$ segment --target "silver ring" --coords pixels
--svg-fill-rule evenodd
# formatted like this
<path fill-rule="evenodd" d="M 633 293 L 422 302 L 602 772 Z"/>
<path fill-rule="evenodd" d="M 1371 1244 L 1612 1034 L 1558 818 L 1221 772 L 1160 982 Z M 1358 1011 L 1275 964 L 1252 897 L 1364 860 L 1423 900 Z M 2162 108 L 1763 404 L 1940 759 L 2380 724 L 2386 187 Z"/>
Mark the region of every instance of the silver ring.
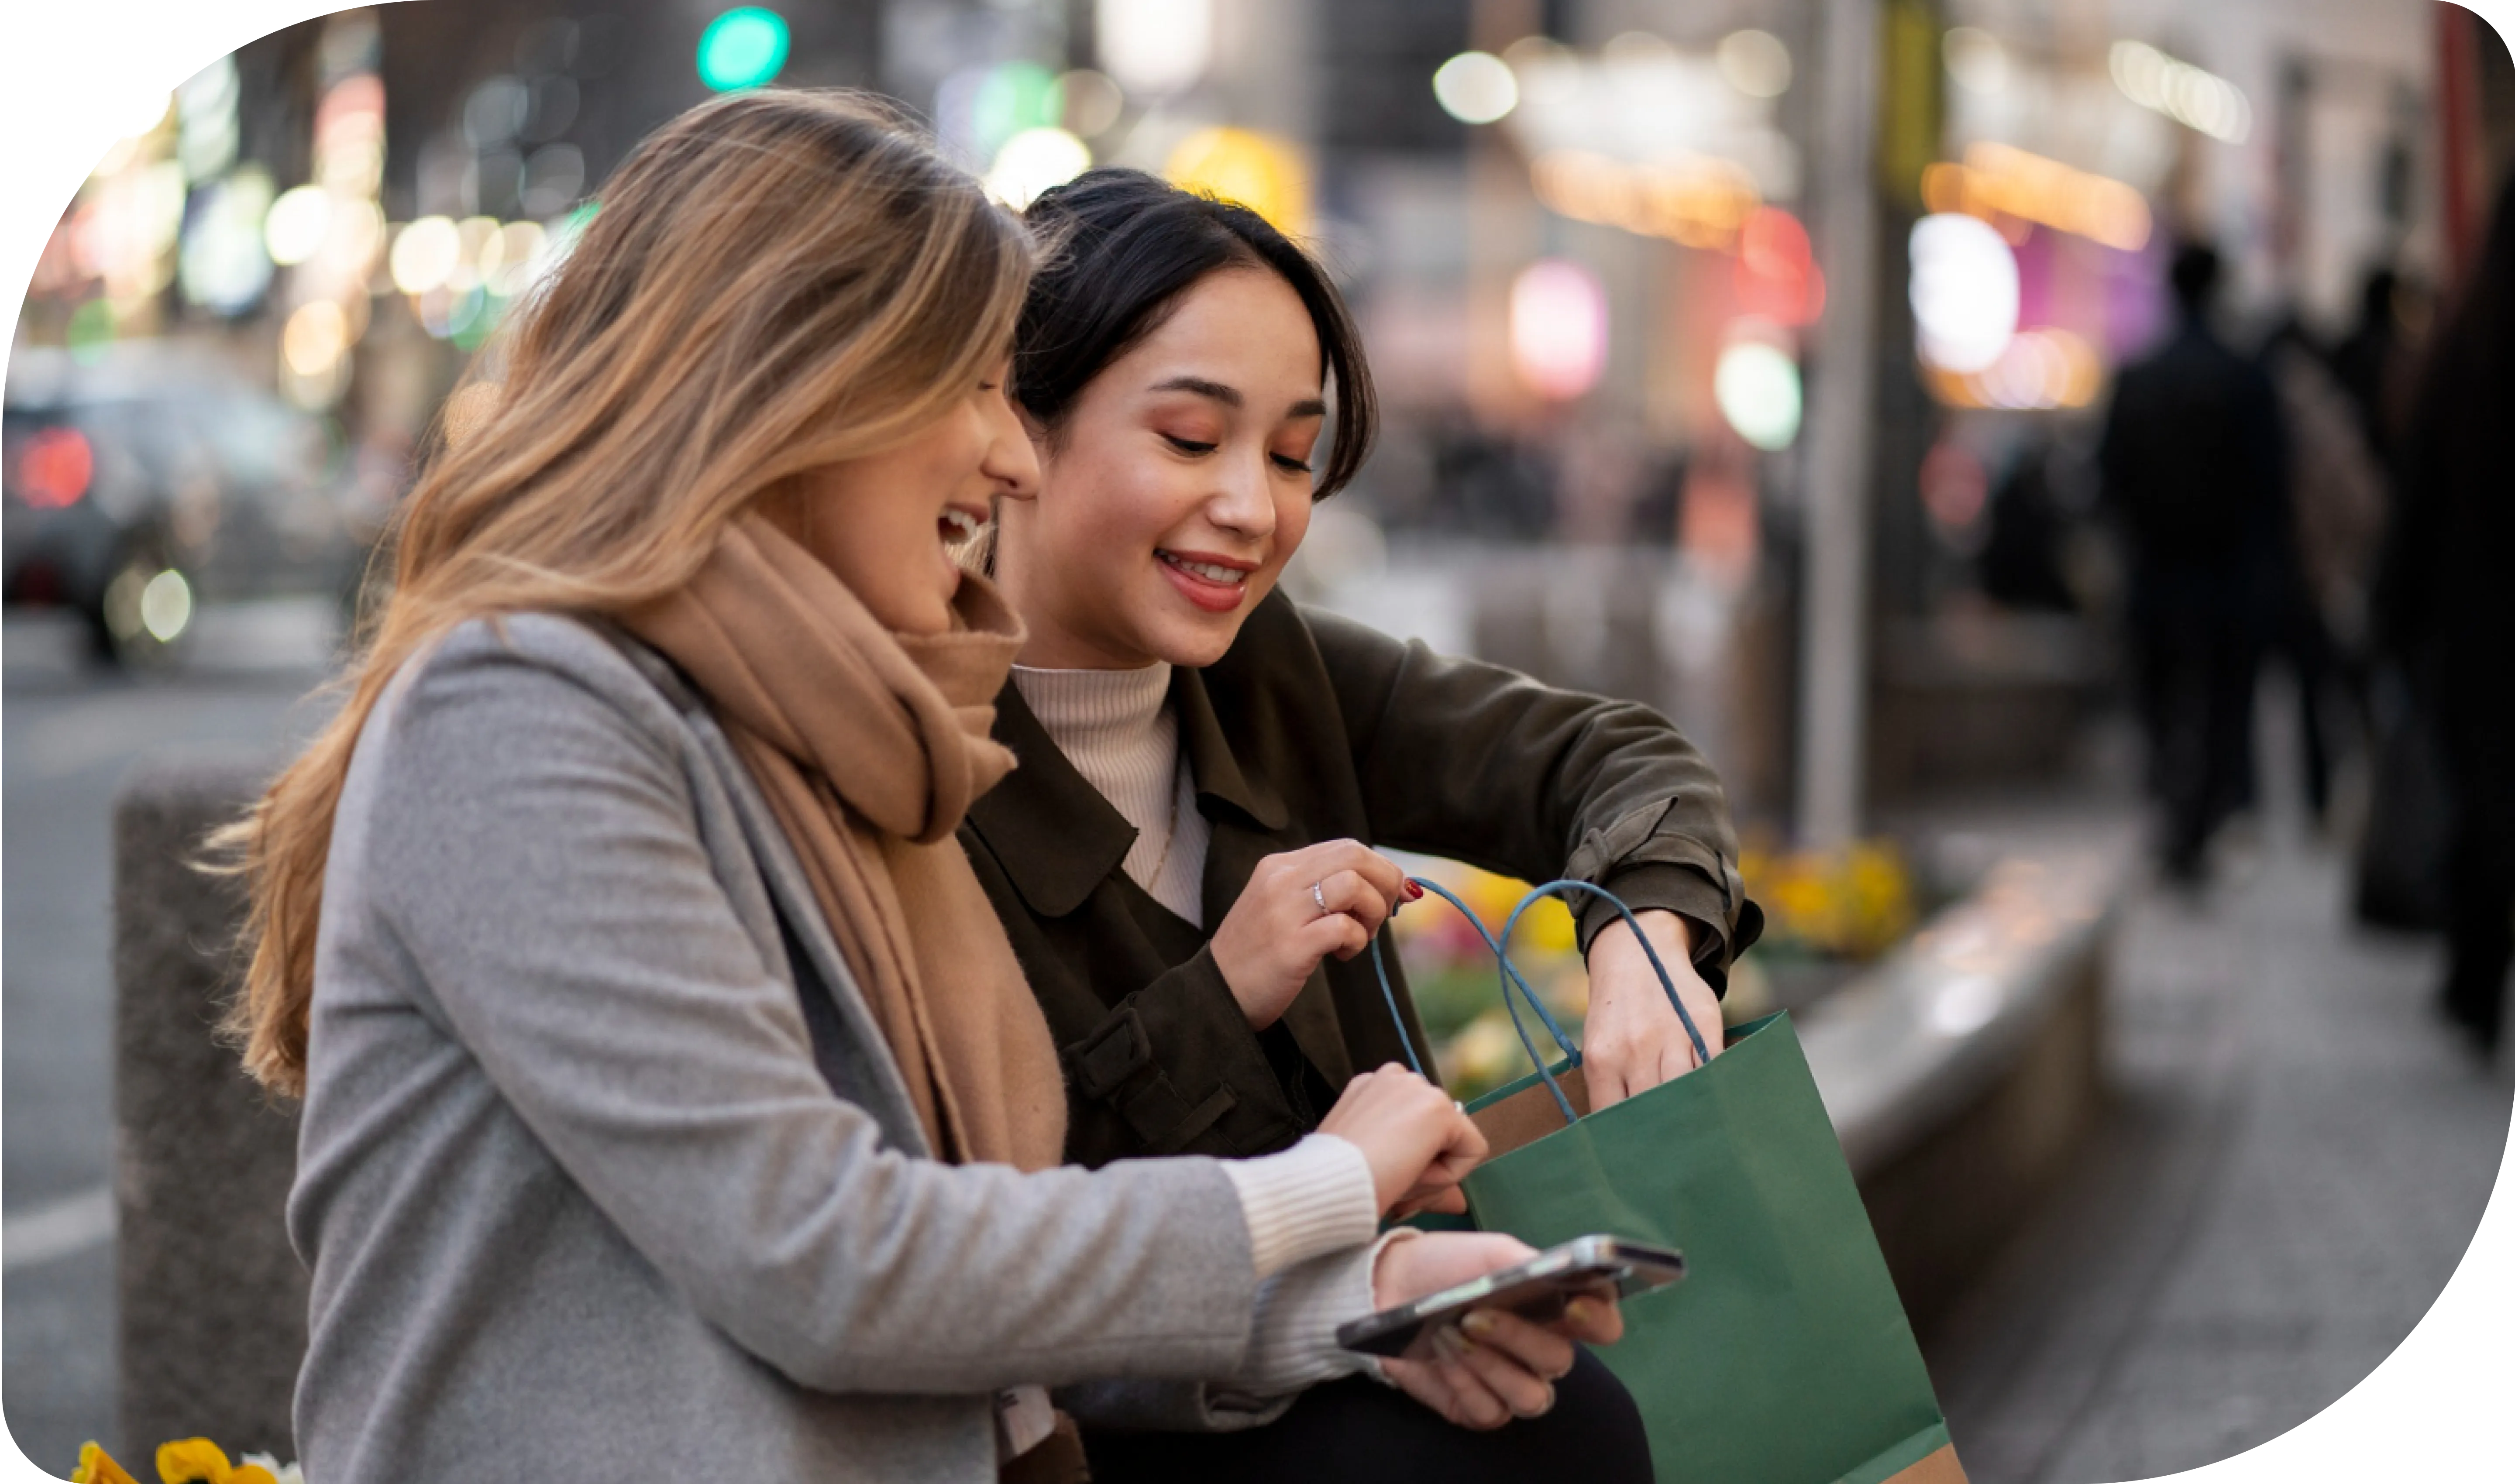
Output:
<path fill-rule="evenodd" d="M 1311 887 L 1311 893 L 1317 905 L 1320 915 L 1327 915 L 1330 910 L 1324 896 L 1322 882 L 1314 882 Z"/>

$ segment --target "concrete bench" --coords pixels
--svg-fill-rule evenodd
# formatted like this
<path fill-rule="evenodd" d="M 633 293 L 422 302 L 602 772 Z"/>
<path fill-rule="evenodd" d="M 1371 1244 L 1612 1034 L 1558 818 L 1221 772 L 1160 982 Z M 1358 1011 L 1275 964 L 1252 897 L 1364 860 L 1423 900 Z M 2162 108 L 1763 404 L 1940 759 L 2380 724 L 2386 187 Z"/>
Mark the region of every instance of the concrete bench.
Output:
<path fill-rule="evenodd" d="M 2105 947 L 2129 858 L 2120 847 L 2090 845 L 2008 856 L 1993 867 L 1975 891 L 1940 913 L 1879 966 L 1807 1010 L 1798 1027 L 1808 1059 L 1911 1316 L 1925 1333 L 2068 1162 L 2101 1111 Z"/>
<path fill-rule="evenodd" d="M 308 1275 L 285 1237 L 283 1210 L 295 1169 L 296 1118 L 244 1074 L 235 1052 L 213 1035 L 226 999 L 237 981 L 235 945 L 242 915 L 241 883 L 196 870 L 206 834 L 243 812 L 269 775 L 268 761 L 204 760 L 146 763 L 127 782 L 114 813 L 115 1131 L 118 1241 L 120 1435 L 129 1454 L 144 1461 L 159 1442 L 203 1434 L 234 1454 L 260 1450 L 294 1459 L 290 1401 L 306 1342 Z"/>

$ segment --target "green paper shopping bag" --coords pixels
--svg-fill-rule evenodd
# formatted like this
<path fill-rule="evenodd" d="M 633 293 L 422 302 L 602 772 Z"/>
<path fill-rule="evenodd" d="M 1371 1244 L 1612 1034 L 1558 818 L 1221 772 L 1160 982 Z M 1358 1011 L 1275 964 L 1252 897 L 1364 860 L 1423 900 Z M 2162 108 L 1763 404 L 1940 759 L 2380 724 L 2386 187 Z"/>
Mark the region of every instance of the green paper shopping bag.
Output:
<path fill-rule="evenodd" d="M 1494 947 L 1505 1003 L 1539 1072 L 1468 1105 L 1494 1151 L 1464 1181 L 1473 1222 L 1543 1248 L 1593 1231 L 1674 1247 L 1688 1257 L 1688 1281 L 1625 1302 L 1626 1338 L 1599 1353 L 1638 1402 L 1661 1484 L 1964 1484 L 1940 1407 L 1846 1163 L 1787 1013 L 1731 1030 L 1724 1052 L 1691 1074 L 1591 1114 L 1577 1051 L 1508 961 L 1505 947 L 1521 912 L 1543 896 L 1573 890 L 1595 892 L 1631 920 L 1622 901 L 1585 882 L 1554 882 L 1523 897 Z M 1520 1018 L 1519 1000 L 1532 1008 L 1565 1055 L 1550 1068 Z M 1704 1042 L 1654 952 L 1649 957 L 1700 1054 Z M 1430 882 L 1422 884 L 1469 915 L 1464 903 Z"/>

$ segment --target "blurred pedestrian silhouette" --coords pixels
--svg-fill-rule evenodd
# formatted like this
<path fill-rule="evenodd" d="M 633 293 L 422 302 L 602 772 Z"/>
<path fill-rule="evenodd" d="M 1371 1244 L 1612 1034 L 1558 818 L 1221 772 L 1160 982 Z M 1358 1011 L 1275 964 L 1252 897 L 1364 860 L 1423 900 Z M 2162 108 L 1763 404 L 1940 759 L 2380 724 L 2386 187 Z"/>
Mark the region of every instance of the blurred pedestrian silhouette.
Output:
<path fill-rule="evenodd" d="M 2261 362 L 2278 394 L 2288 447 L 2289 527 L 2276 554 L 2270 648 L 2290 668 L 2297 691 L 2307 803 L 2318 823 L 2327 815 L 2337 721 L 2344 737 L 2363 731 L 2367 593 L 2387 505 L 2385 482 L 2347 394 L 2309 333 L 2292 314 L 2275 330 L 2263 348 Z"/>
<path fill-rule="evenodd" d="M 2504 983 L 2515 949 L 2515 488 L 2510 488 L 2509 434 L 2515 428 L 2515 176 L 2500 188 L 2480 259 L 2439 333 L 2421 378 L 2405 457 L 2401 506 L 2377 598 L 2383 638 L 2433 706 L 2455 806 L 2450 867 L 2449 964 L 2443 1008 L 2486 1048 L 2494 1048 L 2501 1031 Z"/>
<path fill-rule="evenodd" d="M 2404 331 L 2404 309 L 2423 303 L 2422 297 L 2388 265 L 2371 267 L 2362 282 L 2358 321 L 2331 352 L 2331 372 L 2353 407 L 2363 438 L 2387 480 L 2397 479 L 2411 391 L 2415 379 L 2417 349 Z"/>
<path fill-rule="evenodd" d="M 2171 879 L 2198 882 L 2210 837 L 2228 815 L 2250 802 L 2250 710 L 2256 665 L 2277 594 L 2280 554 L 2286 540 L 2286 450 L 2275 391 L 2261 369 L 2221 341 L 2208 321 L 2221 270 L 2217 253 L 2205 244 L 2178 249 L 2168 272 L 2180 319 L 2165 346 L 2122 370 L 2098 456 L 2103 500 L 2123 528 L 2128 568 L 2128 624 L 2149 754 L 2149 783 L 2165 813 L 2162 858 Z"/>

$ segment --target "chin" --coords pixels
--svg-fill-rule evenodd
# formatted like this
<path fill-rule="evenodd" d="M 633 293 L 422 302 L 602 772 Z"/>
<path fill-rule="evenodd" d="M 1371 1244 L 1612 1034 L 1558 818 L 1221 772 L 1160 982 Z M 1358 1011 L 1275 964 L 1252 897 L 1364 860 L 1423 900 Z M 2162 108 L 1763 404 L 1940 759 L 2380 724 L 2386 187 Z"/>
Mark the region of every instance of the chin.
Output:
<path fill-rule="evenodd" d="M 1202 669 L 1219 661 L 1235 642 L 1246 616 L 1246 609 L 1225 615 L 1217 615 L 1204 620 L 1173 621 L 1161 626 L 1154 635 L 1157 657 L 1177 667 Z"/>

